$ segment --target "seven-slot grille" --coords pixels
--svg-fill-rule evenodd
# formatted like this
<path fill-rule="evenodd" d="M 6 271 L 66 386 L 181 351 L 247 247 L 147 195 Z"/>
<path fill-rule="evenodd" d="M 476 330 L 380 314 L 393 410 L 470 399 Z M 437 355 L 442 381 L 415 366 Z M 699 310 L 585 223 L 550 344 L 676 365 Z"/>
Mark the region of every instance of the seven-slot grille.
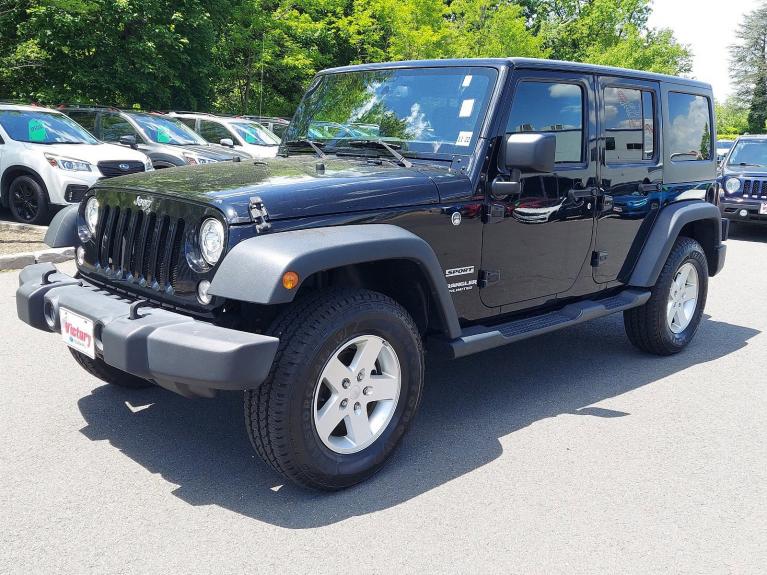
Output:
<path fill-rule="evenodd" d="M 116 279 L 122 279 L 158 290 L 172 291 L 174 281 L 182 250 L 185 225 L 185 220 L 154 212 L 146 212 L 138 208 L 130 208 L 106 205 L 102 208 L 95 238 L 98 262 L 102 270 Z"/>
<path fill-rule="evenodd" d="M 767 180 L 751 179 L 744 179 L 743 184 L 743 197 L 760 198 L 767 198 Z"/>
<path fill-rule="evenodd" d="M 143 172 L 145 170 L 145 166 L 143 162 L 137 161 L 100 161 L 97 165 L 102 175 L 108 178 L 139 172 Z"/>

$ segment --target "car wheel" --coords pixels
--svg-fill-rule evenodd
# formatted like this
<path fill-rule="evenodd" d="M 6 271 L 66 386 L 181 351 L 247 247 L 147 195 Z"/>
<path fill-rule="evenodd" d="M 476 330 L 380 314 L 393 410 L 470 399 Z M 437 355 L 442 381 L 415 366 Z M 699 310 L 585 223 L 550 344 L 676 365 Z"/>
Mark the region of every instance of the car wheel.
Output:
<path fill-rule="evenodd" d="M 16 221 L 29 224 L 38 225 L 46 223 L 48 215 L 48 205 L 47 194 L 41 183 L 31 176 L 23 175 L 15 178 L 9 188 L 8 202 L 11 213 Z"/>
<path fill-rule="evenodd" d="M 706 302 L 708 282 L 708 268 L 705 254 L 699 243 L 691 238 L 681 237 L 677 240 L 651 293 L 651 297 L 645 305 L 624 312 L 624 321 L 626 332 L 632 344 L 644 351 L 658 355 L 670 355 L 679 352 L 689 344 L 698 329 Z"/>
<path fill-rule="evenodd" d="M 121 387 L 131 389 L 140 389 L 154 386 L 155 384 L 150 381 L 119 370 L 111 366 L 98 358 L 93 359 L 77 351 L 70 348 L 69 350 L 77 363 L 90 374 L 107 383 Z"/>
<path fill-rule="evenodd" d="M 339 290 L 302 298 L 274 322 L 268 333 L 281 339 L 269 377 L 259 388 L 245 393 L 245 417 L 250 440 L 258 454 L 276 470 L 302 486 L 324 490 L 338 490 L 365 480 L 380 469 L 395 449 L 416 412 L 421 396 L 424 369 L 421 337 L 411 317 L 398 303 L 380 293 L 364 290 Z"/>

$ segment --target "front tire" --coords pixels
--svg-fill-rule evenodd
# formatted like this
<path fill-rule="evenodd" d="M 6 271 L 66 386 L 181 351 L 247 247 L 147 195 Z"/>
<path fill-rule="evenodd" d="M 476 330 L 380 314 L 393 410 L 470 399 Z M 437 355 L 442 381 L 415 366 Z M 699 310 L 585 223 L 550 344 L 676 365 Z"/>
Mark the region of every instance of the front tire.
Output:
<path fill-rule="evenodd" d="M 269 334 L 280 338 L 280 345 L 268 378 L 258 389 L 245 392 L 245 415 L 249 437 L 257 453 L 277 471 L 302 486 L 324 490 L 343 489 L 367 479 L 383 466 L 398 444 L 415 414 L 421 398 L 424 369 L 422 342 L 414 321 L 401 306 L 383 294 L 366 290 L 345 290 L 317 294 L 298 300 L 272 324 Z"/>
<path fill-rule="evenodd" d="M 690 342 L 698 329 L 707 299 L 708 277 L 708 268 L 705 253 L 698 242 L 688 237 L 678 237 L 655 285 L 651 291 L 651 297 L 645 305 L 624 312 L 624 323 L 626 332 L 632 344 L 646 352 L 663 356 L 671 355 L 682 351 Z"/>
<path fill-rule="evenodd" d="M 47 194 L 42 184 L 32 177 L 27 175 L 23 175 L 15 178 L 9 187 L 8 198 L 9 207 L 12 215 L 16 221 L 33 225 L 39 225 L 47 223 L 49 208 Z"/>
<path fill-rule="evenodd" d="M 152 382 L 117 369 L 111 366 L 98 358 L 93 359 L 75 350 L 68 348 L 77 363 L 90 374 L 107 383 L 128 389 L 141 389 L 155 386 Z"/>

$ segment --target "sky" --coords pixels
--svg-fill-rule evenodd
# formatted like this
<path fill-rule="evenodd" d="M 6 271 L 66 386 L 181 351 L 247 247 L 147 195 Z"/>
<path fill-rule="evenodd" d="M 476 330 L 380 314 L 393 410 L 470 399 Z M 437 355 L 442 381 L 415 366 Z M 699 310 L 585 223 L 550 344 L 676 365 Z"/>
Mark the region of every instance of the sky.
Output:
<path fill-rule="evenodd" d="M 695 78 L 712 84 L 716 100 L 723 100 L 732 93 L 728 71 L 729 52 L 728 47 L 734 40 L 734 35 L 742 16 L 755 8 L 761 1 L 754 0 L 655 0 L 650 25 L 657 28 L 670 28 L 678 41 L 689 46 L 694 54 L 693 70 L 691 75 Z"/>

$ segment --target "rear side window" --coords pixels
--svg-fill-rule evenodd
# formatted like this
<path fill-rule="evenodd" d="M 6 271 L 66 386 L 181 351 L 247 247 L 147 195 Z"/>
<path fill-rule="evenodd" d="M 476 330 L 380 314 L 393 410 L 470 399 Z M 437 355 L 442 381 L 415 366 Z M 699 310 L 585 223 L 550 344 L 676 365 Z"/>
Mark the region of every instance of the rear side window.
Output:
<path fill-rule="evenodd" d="M 189 118 L 179 117 L 178 120 L 186 125 L 193 130 L 195 130 L 195 128 L 196 120 L 193 118 Z"/>
<path fill-rule="evenodd" d="M 638 162 L 653 159 L 655 147 L 655 111 L 653 93 L 649 91 L 643 90 L 619 87 L 606 87 L 604 93 L 606 163 L 615 163 Z"/>
<path fill-rule="evenodd" d="M 80 111 L 71 111 L 66 113 L 74 120 L 82 126 L 92 134 L 95 134 L 96 124 L 96 112 Z"/>
<path fill-rule="evenodd" d="M 218 144 L 221 139 L 232 138 L 232 136 L 229 132 L 226 127 L 216 122 L 205 120 L 200 120 L 200 135 L 209 142 Z"/>
<path fill-rule="evenodd" d="M 711 110 L 710 102 L 707 97 L 679 92 L 669 92 L 668 97 L 669 128 L 666 144 L 669 148 L 671 160 L 675 162 L 688 161 L 703 161 L 712 159 Z"/>
<path fill-rule="evenodd" d="M 120 137 L 132 135 L 137 136 L 136 132 L 130 123 L 119 115 L 109 113 L 111 114 L 103 114 L 101 122 L 102 132 L 102 140 L 109 142 L 117 142 Z"/>
<path fill-rule="evenodd" d="M 583 159 L 584 138 L 583 121 L 584 98 L 582 88 L 577 84 L 530 81 L 523 81 L 518 84 L 515 92 L 506 132 L 511 133 L 531 132 L 536 133 L 553 133 L 557 140 L 555 162 L 562 163 L 581 163 Z"/>

